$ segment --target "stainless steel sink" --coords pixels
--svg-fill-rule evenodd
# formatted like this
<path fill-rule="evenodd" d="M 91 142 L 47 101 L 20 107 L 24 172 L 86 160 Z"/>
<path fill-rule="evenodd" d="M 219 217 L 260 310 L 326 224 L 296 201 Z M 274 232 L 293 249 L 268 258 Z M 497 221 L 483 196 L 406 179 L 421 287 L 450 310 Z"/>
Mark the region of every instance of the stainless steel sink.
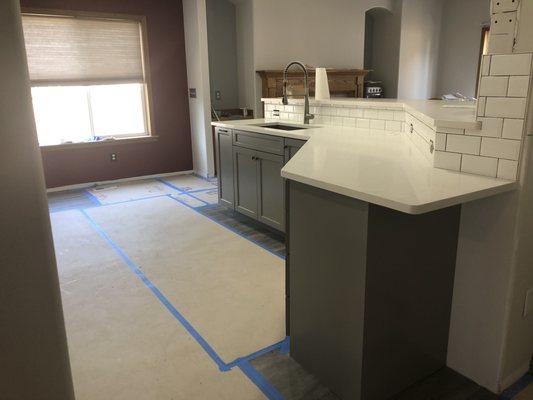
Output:
<path fill-rule="evenodd" d="M 291 125 L 279 124 L 264 124 L 260 125 L 257 125 L 264 128 L 280 130 L 288 131 L 301 130 L 308 129 L 307 127 L 295 126 Z"/>

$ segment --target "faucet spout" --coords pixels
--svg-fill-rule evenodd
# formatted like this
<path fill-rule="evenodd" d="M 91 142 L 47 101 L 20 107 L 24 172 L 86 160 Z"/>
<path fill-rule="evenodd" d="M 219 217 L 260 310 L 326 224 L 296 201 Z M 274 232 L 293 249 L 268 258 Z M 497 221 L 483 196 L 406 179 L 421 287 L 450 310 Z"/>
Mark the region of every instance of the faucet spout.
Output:
<path fill-rule="evenodd" d="M 288 102 L 288 96 L 287 91 L 288 77 L 288 70 L 294 65 L 298 66 L 303 70 L 304 74 L 304 87 L 305 91 L 304 98 L 305 96 L 304 107 L 304 124 L 309 124 L 309 121 L 314 118 L 314 115 L 309 112 L 309 89 L 308 74 L 307 69 L 303 63 L 296 61 L 288 63 L 284 70 L 283 77 L 283 94 L 282 103 L 287 106 Z"/>

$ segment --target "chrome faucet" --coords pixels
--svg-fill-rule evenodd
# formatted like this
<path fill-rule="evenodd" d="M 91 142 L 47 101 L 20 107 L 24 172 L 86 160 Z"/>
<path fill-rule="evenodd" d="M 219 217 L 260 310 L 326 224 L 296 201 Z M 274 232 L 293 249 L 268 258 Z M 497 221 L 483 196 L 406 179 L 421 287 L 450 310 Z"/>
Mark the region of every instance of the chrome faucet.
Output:
<path fill-rule="evenodd" d="M 304 104 L 304 124 L 309 124 L 309 121 L 314 118 L 314 115 L 310 113 L 309 108 L 309 92 L 308 73 L 306 68 L 304 64 L 297 61 L 293 61 L 288 64 L 285 68 L 283 75 L 283 97 L 282 101 L 284 105 L 288 104 L 287 86 L 288 82 L 287 75 L 288 71 L 291 66 L 296 65 L 300 67 L 304 72 L 305 101 Z"/>

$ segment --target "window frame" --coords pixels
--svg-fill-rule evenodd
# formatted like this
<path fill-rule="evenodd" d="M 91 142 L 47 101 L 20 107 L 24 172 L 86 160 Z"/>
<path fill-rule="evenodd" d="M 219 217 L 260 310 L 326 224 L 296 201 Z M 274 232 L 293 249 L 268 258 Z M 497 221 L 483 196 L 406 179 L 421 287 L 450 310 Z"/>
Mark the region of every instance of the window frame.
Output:
<path fill-rule="evenodd" d="M 143 71 L 143 82 L 141 82 L 143 95 L 142 99 L 144 112 L 145 130 L 144 134 L 126 135 L 116 135 L 116 137 L 110 136 L 106 139 L 99 141 L 90 141 L 74 143 L 66 143 L 40 146 L 41 148 L 50 149 L 56 147 L 60 148 L 92 146 L 105 143 L 110 144 L 127 141 L 139 142 L 148 139 L 157 139 L 153 118 L 152 84 L 150 67 L 146 16 L 129 14 L 113 13 L 92 12 L 73 10 L 47 9 L 22 7 L 21 11 L 23 15 L 33 15 L 57 17 L 66 17 L 82 19 L 101 19 L 113 21 L 122 20 L 126 20 L 138 22 L 140 27 L 141 47 L 141 60 Z M 97 84 L 109 85 L 118 84 L 123 84 L 128 82 L 118 80 L 102 81 L 104 80 L 73 84 L 65 82 L 56 82 L 33 84 L 30 82 L 30 88 L 37 87 L 66 86 L 83 86 L 88 87 Z"/>

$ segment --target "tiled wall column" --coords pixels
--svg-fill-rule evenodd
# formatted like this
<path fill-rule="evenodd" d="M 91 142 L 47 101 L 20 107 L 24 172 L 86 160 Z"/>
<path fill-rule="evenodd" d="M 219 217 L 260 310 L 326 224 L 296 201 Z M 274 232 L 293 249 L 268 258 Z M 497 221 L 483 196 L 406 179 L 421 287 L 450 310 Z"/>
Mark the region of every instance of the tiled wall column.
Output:
<path fill-rule="evenodd" d="M 482 130 L 458 130 L 454 132 L 441 132 L 437 129 L 435 163 L 436 167 L 511 180 L 517 179 L 518 169 L 518 162 L 525 133 L 525 125 L 527 105 L 531 79 L 533 58 L 531 52 L 521 54 L 498 54 L 484 56 L 482 61 L 478 100 L 477 118 L 482 124 Z"/>

